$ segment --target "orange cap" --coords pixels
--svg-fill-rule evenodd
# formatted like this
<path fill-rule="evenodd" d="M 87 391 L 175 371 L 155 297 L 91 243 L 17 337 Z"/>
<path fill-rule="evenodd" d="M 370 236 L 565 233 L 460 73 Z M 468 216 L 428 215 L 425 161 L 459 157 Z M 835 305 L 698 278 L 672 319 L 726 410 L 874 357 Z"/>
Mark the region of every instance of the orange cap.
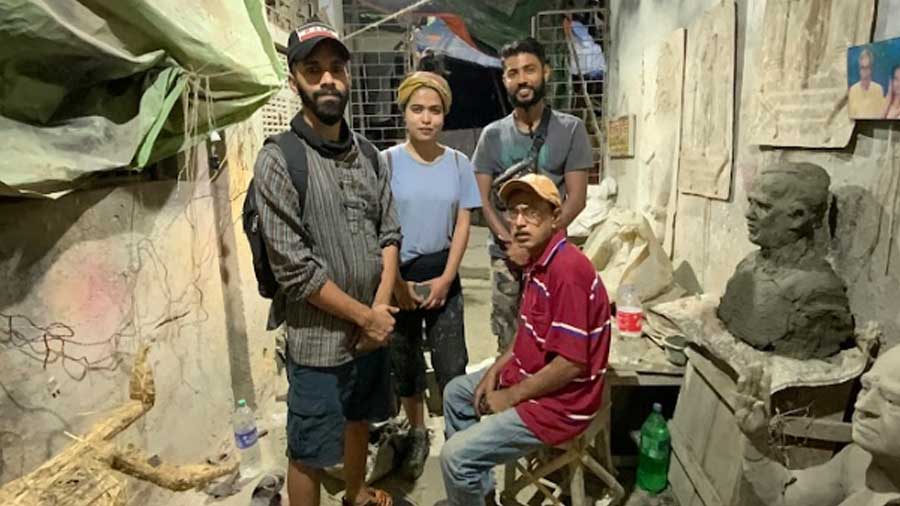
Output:
<path fill-rule="evenodd" d="M 556 207 L 561 207 L 561 199 L 557 187 L 548 177 L 538 174 L 528 174 L 523 177 L 506 182 L 501 188 L 499 192 L 499 196 L 502 202 L 506 204 L 509 197 L 514 191 L 529 191 L 535 193 L 540 197 Z"/>

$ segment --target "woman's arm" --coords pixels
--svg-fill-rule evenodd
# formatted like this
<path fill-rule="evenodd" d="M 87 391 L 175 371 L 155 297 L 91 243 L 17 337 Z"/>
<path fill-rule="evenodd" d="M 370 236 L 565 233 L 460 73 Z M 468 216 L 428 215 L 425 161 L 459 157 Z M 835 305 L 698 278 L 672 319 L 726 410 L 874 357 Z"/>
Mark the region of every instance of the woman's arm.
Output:
<path fill-rule="evenodd" d="M 457 214 L 457 218 L 454 230 L 447 262 L 443 272 L 440 276 L 425 283 L 431 286 L 431 293 L 421 306 L 426 309 L 435 309 L 441 307 L 446 302 L 445 298 L 456 276 L 468 243 L 471 214 L 470 209 L 460 209 Z"/>

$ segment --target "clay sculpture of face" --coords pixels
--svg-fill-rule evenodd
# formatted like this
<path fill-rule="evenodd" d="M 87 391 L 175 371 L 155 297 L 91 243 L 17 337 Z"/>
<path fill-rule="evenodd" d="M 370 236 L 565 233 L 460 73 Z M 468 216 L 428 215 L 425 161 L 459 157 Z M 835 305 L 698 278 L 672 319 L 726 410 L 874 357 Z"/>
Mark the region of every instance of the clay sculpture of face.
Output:
<path fill-rule="evenodd" d="M 814 230 L 821 225 L 828 202 L 830 178 L 821 167 L 808 163 L 794 164 L 781 163 L 764 169 L 754 180 L 748 194 L 748 207 L 746 215 L 751 242 L 765 249 L 779 248 L 793 243 L 804 237 L 812 237 Z"/>
<path fill-rule="evenodd" d="M 855 411 L 852 422 L 852 437 L 854 442 L 871 454 L 900 460 L 900 346 L 894 346 L 876 360 L 871 370 L 862 377 L 862 389 L 858 395 L 855 406 Z"/>
<path fill-rule="evenodd" d="M 748 193 L 747 221 L 750 240 L 761 248 L 748 254 L 738 265 L 728 282 L 716 314 L 732 335 L 758 349 L 798 359 L 825 358 L 852 344 L 854 324 L 844 283 L 837 275 L 814 240 L 816 229 L 823 225 L 830 197 L 829 189 L 830 179 L 825 170 L 815 164 L 783 162 L 767 167 L 757 174 Z"/>

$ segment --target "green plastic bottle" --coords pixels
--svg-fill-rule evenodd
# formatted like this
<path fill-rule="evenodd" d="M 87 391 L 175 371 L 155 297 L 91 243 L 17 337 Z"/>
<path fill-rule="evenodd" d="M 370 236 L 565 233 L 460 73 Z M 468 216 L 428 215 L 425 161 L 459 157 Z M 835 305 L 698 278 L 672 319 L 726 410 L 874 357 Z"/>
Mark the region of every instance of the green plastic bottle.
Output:
<path fill-rule="evenodd" d="M 653 403 L 653 410 L 641 427 L 640 448 L 639 460 L 637 472 L 637 486 L 642 489 L 652 494 L 657 494 L 666 488 L 670 454 L 671 437 L 659 403 Z"/>

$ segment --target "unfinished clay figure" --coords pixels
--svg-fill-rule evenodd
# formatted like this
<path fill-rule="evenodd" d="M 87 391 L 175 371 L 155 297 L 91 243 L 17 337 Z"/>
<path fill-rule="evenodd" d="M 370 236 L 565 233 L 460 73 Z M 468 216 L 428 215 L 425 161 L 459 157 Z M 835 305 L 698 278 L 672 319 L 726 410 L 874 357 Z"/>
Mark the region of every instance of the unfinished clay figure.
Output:
<path fill-rule="evenodd" d="M 754 492 L 764 504 L 780 506 L 879 506 L 900 503 L 900 346 L 895 346 L 877 359 L 873 367 L 862 379 L 862 389 L 857 397 L 852 424 L 852 442 L 825 464 L 791 472 L 771 457 L 769 441 L 769 379 L 760 366 L 754 366 L 739 380 L 735 411 L 736 421 L 747 439 L 743 460 L 744 473 Z"/>
<path fill-rule="evenodd" d="M 742 260 L 728 283 L 717 314 L 732 334 L 757 348 L 800 359 L 828 357 L 838 352 L 842 344 L 852 339 L 854 327 L 844 284 L 814 245 L 814 232 L 822 225 L 828 205 L 830 178 L 821 167 L 808 163 L 780 163 L 763 170 L 754 180 L 748 194 L 749 206 L 746 214 L 751 242 L 761 247 Z"/>

